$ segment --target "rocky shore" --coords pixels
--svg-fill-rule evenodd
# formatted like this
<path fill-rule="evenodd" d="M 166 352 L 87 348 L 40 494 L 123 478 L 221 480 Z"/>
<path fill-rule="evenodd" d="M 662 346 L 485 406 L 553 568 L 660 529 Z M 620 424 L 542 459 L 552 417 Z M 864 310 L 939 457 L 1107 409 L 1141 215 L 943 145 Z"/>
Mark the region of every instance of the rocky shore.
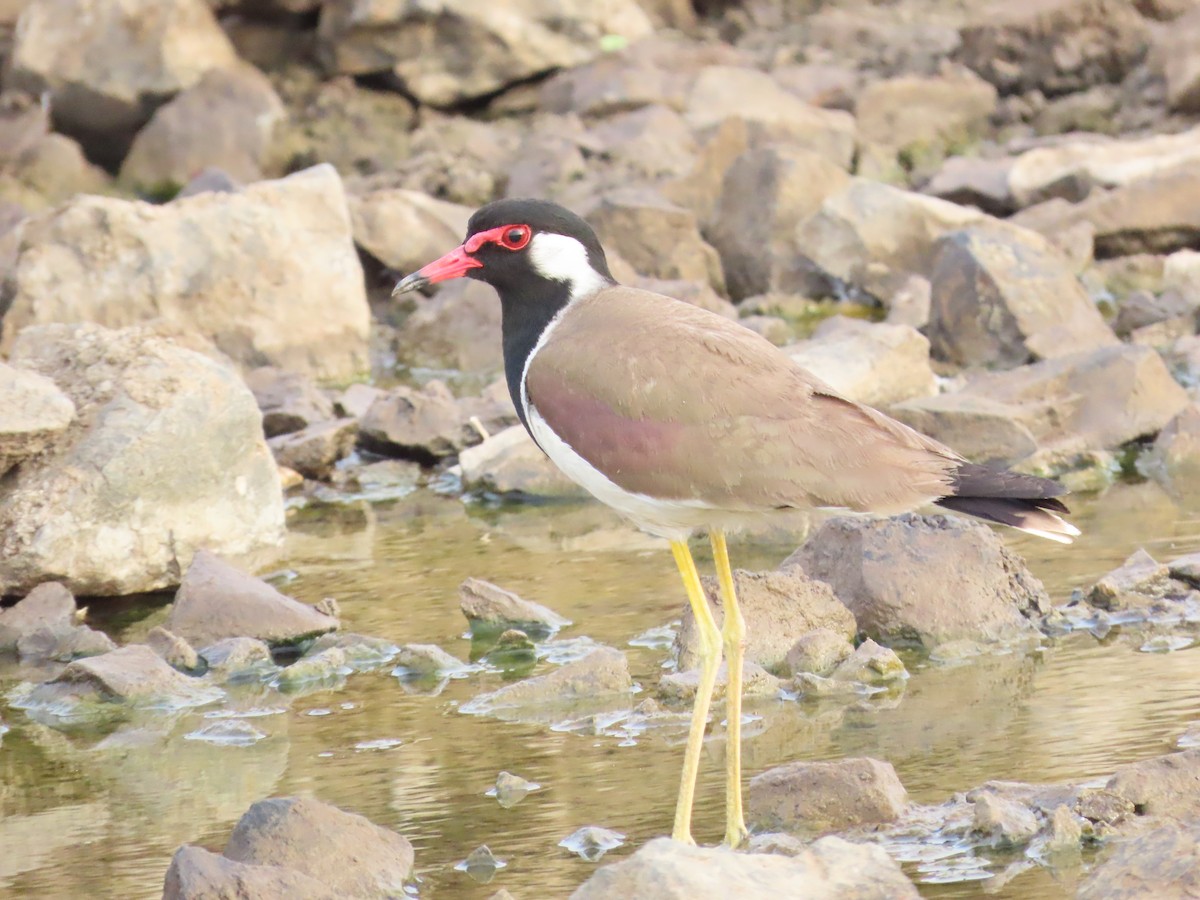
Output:
<path fill-rule="evenodd" d="M 1088 0 L 796 4 L 782 0 L 562 0 L 552 13 L 536 2 L 365 3 L 335 0 L 13 0 L 0 16 L 0 702 L 0 755 L 37 729 L 42 744 L 112 735 L 194 709 L 216 714 L 186 738 L 226 748 L 273 740 L 240 705 L 246 689 L 267 709 L 383 674 L 430 705 L 451 680 L 468 694 L 451 709 L 478 722 L 627 744 L 680 737 L 695 684 L 696 632 L 689 611 L 661 615 L 653 635 L 618 646 L 587 637 L 595 623 L 516 594 L 464 555 L 454 563 L 470 657 L 342 613 L 337 580 L 304 603 L 288 591 L 288 541 L 300 522 L 372 511 L 410 496 L 486 507 L 576 509 L 584 498 L 525 435 L 501 377 L 499 307 L 489 287 L 461 280 L 404 305 L 387 298 L 393 280 L 457 244 L 475 206 L 505 196 L 539 196 L 570 205 L 596 226 L 618 280 L 681 297 L 755 329 L 848 397 L 876 406 L 977 460 L 1061 478 L 1083 500 L 1140 481 L 1194 515 L 1200 474 L 1200 9 L 1188 2 Z M 916 897 L 935 863 L 941 880 L 982 881 L 989 892 L 1035 868 L 1060 879 L 1064 898 L 1189 897 L 1200 879 L 1199 739 L 1188 732 L 1172 752 L 1128 761 L 1086 781 L 962 783 L 945 802 L 913 801 L 890 761 L 863 754 L 755 766 L 750 732 L 749 853 L 686 847 L 587 825 L 561 843 L 589 863 L 612 851 L 623 859 L 573 880 L 571 897 L 729 897 L 732 885 L 761 884 L 761 896 Z M 797 534 L 780 565 L 736 574 L 748 627 L 747 691 L 761 702 L 846 715 L 866 702 L 904 704 L 907 683 L 928 667 L 980 666 L 1077 638 L 1130 640 L 1145 654 L 1180 654 L 1200 636 L 1200 554 L 1175 552 L 1130 520 L 1121 567 L 1055 594 L 992 528 L 920 512 L 882 520 L 822 517 Z M 170 828 L 163 897 L 388 897 L 448 874 L 423 867 L 420 827 L 357 814 L 372 804 L 319 786 L 222 810 L 219 832 Z M 461 847 L 462 871 L 485 884 L 505 865 L 490 849 Z M 494 791 L 506 811 L 540 786 L 504 772 Z M 160 610 L 131 640 L 105 609 Z"/>

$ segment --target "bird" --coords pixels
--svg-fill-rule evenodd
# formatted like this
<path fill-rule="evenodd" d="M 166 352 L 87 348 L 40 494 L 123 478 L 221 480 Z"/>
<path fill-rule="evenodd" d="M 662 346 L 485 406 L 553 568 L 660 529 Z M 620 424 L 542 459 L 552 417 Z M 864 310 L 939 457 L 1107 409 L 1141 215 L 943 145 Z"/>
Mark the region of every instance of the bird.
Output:
<path fill-rule="evenodd" d="M 398 281 L 393 296 L 462 276 L 486 282 L 499 294 L 504 371 L 516 414 L 535 443 L 564 474 L 647 533 L 668 541 L 698 628 L 700 668 L 672 829 L 673 838 L 693 844 L 691 820 L 702 745 L 720 658 L 727 658 L 724 843 L 735 848 L 747 839 L 741 787 L 741 698 L 746 625 L 737 600 L 725 534 L 787 511 L 821 509 L 881 515 L 900 513 L 929 503 L 1066 544 L 1081 532 L 1065 519 L 1064 488 L 1055 481 L 971 463 L 948 447 L 873 408 L 850 400 L 795 363 L 785 352 L 739 323 L 679 299 L 616 283 L 595 230 L 580 216 L 549 200 L 511 198 L 490 202 L 472 213 L 463 244 Z M 725 618 L 718 630 L 687 541 L 701 530 L 709 536 Z"/>

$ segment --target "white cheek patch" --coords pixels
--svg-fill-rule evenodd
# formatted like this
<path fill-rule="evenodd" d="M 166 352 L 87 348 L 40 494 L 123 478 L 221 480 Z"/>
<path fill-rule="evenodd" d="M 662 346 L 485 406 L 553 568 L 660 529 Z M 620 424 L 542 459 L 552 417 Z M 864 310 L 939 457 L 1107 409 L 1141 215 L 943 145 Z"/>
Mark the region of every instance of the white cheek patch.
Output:
<path fill-rule="evenodd" d="M 548 279 L 567 283 L 570 287 L 570 299 L 575 300 L 591 294 L 607 285 L 607 280 L 590 265 L 586 248 L 576 239 L 565 235 L 550 233 L 538 233 L 533 236 L 529 248 L 530 260 L 539 274 Z"/>

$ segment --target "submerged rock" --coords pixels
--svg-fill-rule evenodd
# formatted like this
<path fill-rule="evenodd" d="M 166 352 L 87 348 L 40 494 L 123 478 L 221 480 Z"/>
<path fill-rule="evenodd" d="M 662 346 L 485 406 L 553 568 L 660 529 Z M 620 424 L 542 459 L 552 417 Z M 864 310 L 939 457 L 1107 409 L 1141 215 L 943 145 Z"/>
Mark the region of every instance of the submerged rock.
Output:
<path fill-rule="evenodd" d="M 283 691 L 293 691 L 337 682 L 344 678 L 350 670 L 347 664 L 346 652 L 339 647 L 330 647 L 312 655 L 307 655 L 282 669 L 272 683 Z"/>
<path fill-rule="evenodd" d="M 775 900 L 782 897 L 829 898 L 854 898 L 858 900 L 915 900 L 920 895 L 895 863 L 881 847 L 848 842 L 836 837 L 823 838 L 793 857 L 775 855 L 735 853 L 725 848 L 704 848 L 691 846 L 663 837 L 643 845 L 631 858 L 601 868 L 571 895 L 571 900 L 610 900 L 614 898 L 654 898 L 658 900 Z"/>
<path fill-rule="evenodd" d="M 507 866 L 507 862 L 496 857 L 486 844 L 478 847 L 469 854 L 466 858 L 455 865 L 455 869 L 465 872 L 475 881 L 484 884 L 490 883 L 496 871 Z"/>
<path fill-rule="evenodd" d="M 1157 562 L 1143 549 L 1139 549 L 1119 567 L 1105 575 L 1088 590 L 1086 598 L 1091 605 L 1106 610 L 1124 609 L 1132 607 L 1144 607 L 1171 594 L 1181 595 L 1187 592 L 1182 586 L 1172 580 L 1170 567 Z"/>
<path fill-rule="evenodd" d="M 397 669 L 392 673 L 420 677 L 429 677 L 457 671 L 465 668 L 466 664 L 437 645 L 429 644 L 408 644 L 400 647 L 396 657 Z"/>
<path fill-rule="evenodd" d="M 772 768 L 750 780 L 747 793 L 747 817 L 757 827 L 807 833 L 823 833 L 865 824 L 891 822 L 898 818 L 908 806 L 907 794 L 891 764 L 868 758 L 853 758 L 826 762 L 795 762 Z"/>
<path fill-rule="evenodd" d="M 468 578 L 459 586 L 460 608 L 470 624 L 473 633 L 496 632 L 511 628 L 544 635 L 550 634 L 573 623 L 546 607 L 531 601 L 525 600 L 511 592 L 478 578 Z"/>
<path fill-rule="evenodd" d="M 541 789 L 541 785 L 505 771 L 498 774 L 494 787 L 488 791 L 487 796 L 495 796 L 500 806 L 506 809 L 511 808 L 521 802 L 528 794 Z"/>
<path fill-rule="evenodd" d="M 994 531 L 983 524 L 945 516 L 907 514 L 889 519 L 836 518 L 827 522 L 783 564 L 784 570 L 796 566 L 832 586 L 836 596 L 852 610 L 861 632 L 886 645 L 915 645 L 929 650 L 941 643 L 958 639 L 1005 639 L 1035 630 L 1029 618 L 1046 612 L 1051 607 L 1043 586 Z"/>
<path fill-rule="evenodd" d="M 827 628 L 850 637 L 856 630 L 855 618 L 836 597 L 827 584 L 809 577 L 801 570 L 793 569 L 789 571 L 753 572 L 737 570 L 733 573 L 735 589 L 746 626 L 746 659 L 769 669 L 779 668 L 798 637 L 816 628 Z M 691 609 L 688 605 L 682 612 L 682 621 L 675 645 L 680 670 L 697 668 L 699 639 Z M 715 578 L 704 578 L 704 584 L 709 604 L 718 626 L 722 626 L 724 615 Z"/>
<path fill-rule="evenodd" d="M 73 704 L 84 702 L 117 703 L 158 708 L 173 708 L 206 704 L 220 698 L 223 692 L 176 672 L 147 646 L 134 644 L 97 656 L 72 662 L 55 679 L 35 687 L 21 705 L 28 707 Z"/>
<path fill-rule="evenodd" d="M 283 797 L 259 801 L 249 808 L 236 825 L 223 854 L 227 859 L 249 864 L 281 867 L 317 879 L 340 897 L 383 898 L 403 893 L 405 881 L 412 875 L 414 855 L 410 842 L 397 833 L 374 824 L 365 818 L 314 799 L 302 797 Z"/>
<path fill-rule="evenodd" d="M 338 629 L 337 619 L 284 595 L 267 583 L 237 569 L 213 553 L 199 551 L 183 579 L 166 623 L 167 628 L 195 644 L 205 644 L 231 637 L 254 637 L 271 644 L 287 644 Z"/>
<path fill-rule="evenodd" d="M 213 898 L 236 897 L 248 900 L 285 897 L 289 900 L 339 900 L 343 895 L 318 879 L 282 866 L 248 864 L 234 861 L 197 846 L 185 844 L 175 852 L 165 878 L 162 900 L 209 900 Z"/>
<path fill-rule="evenodd" d="M 305 656 L 315 656 L 329 649 L 338 648 L 343 652 L 345 664 L 357 671 L 364 671 L 380 667 L 390 662 L 405 651 L 386 639 L 359 634 L 338 632 L 325 634 L 317 638 L 307 650 Z"/>
<path fill-rule="evenodd" d="M 248 637 L 227 637 L 202 648 L 198 654 L 208 667 L 208 675 L 219 681 L 232 681 L 262 678 L 276 670 L 268 644 L 260 640 Z"/>
<path fill-rule="evenodd" d="M 625 835 L 616 831 L 596 826 L 584 826 L 561 841 L 557 844 L 589 862 L 596 862 L 608 851 L 621 846 L 625 843 Z"/>

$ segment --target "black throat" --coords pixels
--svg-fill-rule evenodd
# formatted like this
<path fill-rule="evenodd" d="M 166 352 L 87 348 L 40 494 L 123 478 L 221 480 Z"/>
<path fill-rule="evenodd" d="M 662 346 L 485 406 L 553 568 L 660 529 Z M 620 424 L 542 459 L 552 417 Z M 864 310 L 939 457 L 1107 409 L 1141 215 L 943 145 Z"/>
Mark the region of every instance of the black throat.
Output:
<path fill-rule="evenodd" d="M 529 429 L 525 411 L 521 398 L 523 373 L 528 360 L 540 338 L 552 321 L 570 302 L 570 283 L 530 277 L 518 289 L 513 287 L 498 289 L 502 310 L 502 341 L 506 380 L 512 401 L 523 425 Z"/>

